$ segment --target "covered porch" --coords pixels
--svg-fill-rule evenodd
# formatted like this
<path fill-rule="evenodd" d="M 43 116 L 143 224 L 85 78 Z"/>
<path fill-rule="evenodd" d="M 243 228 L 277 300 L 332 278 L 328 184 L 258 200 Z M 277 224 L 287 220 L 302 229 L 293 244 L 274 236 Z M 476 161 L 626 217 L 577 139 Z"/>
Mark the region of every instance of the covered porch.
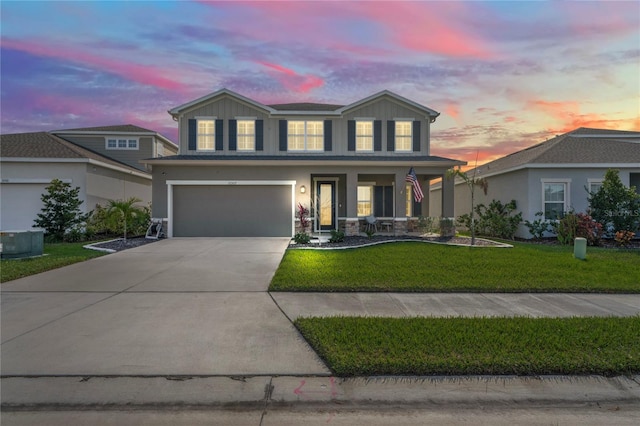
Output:
<path fill-rule="evenodd" d="M 309 207 L 310 229 L 306 230 L 314 235 L 329 235 L 332 230 L 342 231 L 347 236 L 364 235 L 368 232 L 380 235 L 397 235 L 418 234 L 423 230 L 426 222 L 433 222 L 437 218 L 429 218 L 429 185 L 433 179 L 442 179 L 444 188 L 438 201 L 442 208 L 439 218 L 453 218 L 453 181 L 447 178 L 445 169 L 436 170 L 425 167 L 414 167 L 418 184 L 421 190 L 421 197 L 416 197 L 417 188 L 405 179 L 411 167 L 386 168 L 364 168 L 349 170 L 344 173 L 329 174 L 325 173 L 311 173 L 307 181 L 298 182 L 297 202 Z M 296 218 L 296 231 L 299 232 L 299 220 Z"/>

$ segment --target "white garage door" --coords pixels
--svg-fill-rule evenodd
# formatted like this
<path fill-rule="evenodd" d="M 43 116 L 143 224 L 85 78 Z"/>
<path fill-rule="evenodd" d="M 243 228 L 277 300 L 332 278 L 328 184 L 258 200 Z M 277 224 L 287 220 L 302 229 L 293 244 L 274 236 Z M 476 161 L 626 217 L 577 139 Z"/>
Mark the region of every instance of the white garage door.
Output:
<path fill-rule="evenodd" d="M 41 199 L 42 194 L 46 192 L 46 186 L 49 184 L 11 183 L 4 183 L 0 185 L 0 229 L 5 230 L 21 230 L 30 229 L 34 226 L 34 221 L 43 207 L 43 203 Z"/>
<path fill-rule="evenodd" d="M 267 184 L 255 185 L 180 185 L 172 185 L 172 206 L 173 236 L 180 237 L 292 237 L 293 224 L 292 185 L 271 185 Z"/>

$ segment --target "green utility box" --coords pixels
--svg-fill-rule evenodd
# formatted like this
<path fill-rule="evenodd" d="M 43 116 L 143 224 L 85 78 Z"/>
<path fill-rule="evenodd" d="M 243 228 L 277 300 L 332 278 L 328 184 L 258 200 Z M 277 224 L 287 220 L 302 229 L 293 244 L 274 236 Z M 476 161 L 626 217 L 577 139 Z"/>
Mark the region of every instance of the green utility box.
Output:
<path fill-rule="evenodd" d="M 0 255 L 2 259 L 10 259 L 40 256 L 43 254 L 44 242 L 44 231 L 40 229 L 34 229 L 32 230 L 6 231 L 0 231 Z"/>

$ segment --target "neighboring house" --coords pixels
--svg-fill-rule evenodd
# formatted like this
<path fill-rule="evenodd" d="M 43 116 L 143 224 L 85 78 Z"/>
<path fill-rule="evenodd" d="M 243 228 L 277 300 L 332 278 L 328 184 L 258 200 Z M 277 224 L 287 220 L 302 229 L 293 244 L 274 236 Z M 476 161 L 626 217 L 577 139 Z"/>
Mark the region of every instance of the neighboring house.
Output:
<path fill-rule="evenodd" d="M 412 166 L 423 189 L 428 187 L 429 180 L 443 177 L 447 170 L 464 162 L 430 155 L 430 127 L 440 113 L 388 91 L 384 91 L 348 105 L 305 103 L 266 105 L 228 90 L 223 89 L 168 111 L 179 124 L 179 155 L 142 161 L 153 168 L 153 199 L 152 216 L 167 220 L 167 236 L 292 236 L 296 231 L 295 209 L 298 203 L 310 208 L 313 232 L 344 230 L 347 235 L 359 234 L 365 216 L 373 214 L 392 231 L 398 234 L 406 232 L 429 210 L 428 190 L 422 203 L 414 203 L 411 188 L 404 179 Z M 444 192 L 444 216 L 453 215 L 453 182 Z"/>
<path fill-rule="evenodd" d="M 598 190 L 608 169 L 617 169 L 622 182 L 628 186 L 634 186 L 640 193 L 640 132 L 584 128 L 579 128 L 526 149 L 511 154 L 468 171 L 467 175 L 488 179 L 488 192 L 486 196 L 480 188 L 475 189 L 475 202 L 487 205 L 493 198 L 505 203 L 516 199 L 517 211 L 523 212 L 523 220 L 534 221 L 536 212 L 543 212 L 546 219 L 554 219 L 564 212 L 573 209 L 577 212 L 585 212 L 588 208 L 588 191 Z M 470 196 L 468 186 L 459 179 L 455 184 L 455 217 L 470 212 Z M 440 184 L 435 184 L 429 189 L 434 200 L 441 192 Z M 527 238 L 532 237 L 522 223 L 516 236 Z M 437 211 L 438 203 L 431 203 L 432 212 Z"/>
<path fill-rule="evenodd" d="M 13 230 L 30 229 L 42 207 L 41 196 L 50 182 L 56 178 L 80 188 L 79 198 L 84 201 L 81 207 L 83 213 L 92 210 L 96 204 L 104 204 L 109 199 L 123 199 L 136 196 L 146 204 L 151 202 L 151 175 L 138 161 L 151 155 L 174 155 L 178 149 L 172 142 L 155 132 L 132 125 L 115 126 L 59 131 L 0 135 L 0 230 Z"/>

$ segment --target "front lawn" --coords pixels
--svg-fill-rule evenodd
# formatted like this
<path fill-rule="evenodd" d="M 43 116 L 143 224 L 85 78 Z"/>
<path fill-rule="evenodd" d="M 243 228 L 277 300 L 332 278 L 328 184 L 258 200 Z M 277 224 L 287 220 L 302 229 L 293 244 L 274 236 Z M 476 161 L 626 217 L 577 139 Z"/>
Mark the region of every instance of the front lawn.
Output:
<path fill-rule="evenodd" d="M 270 291 L 390 291 L 411 292 L 603 292 L 640 293 L 640 250 L 621 250 L 589 247 L 585 261 L 573 259 L 573 247 L 539 245 L 524 243 L 513 243 L 514 248 L 461 247 L 415 242 L 401 242 L 346 250 L 288 250 L 283 259 L 271 283 Z"/>
<path fill-rule="evenodd" d="M 45 256 L 27 259 L 6 259 L 0 260 L 0 282 L 5 282 L 54 269 L 104 255 L 107 253 L 93 250 L 85 249 L 82 246 L 88 244 L 86 241 L 82 243 L 70 243 L 48 244 L 44 244 L 44 252 Z"/>
<path fill-rule="evenodd" d="M 336 375 L 343 376 L 393 375 L 588 375 L 593 374 L 609 376 L 639 374 L 640 367 L 640 317 L 620 318 L 445 318 L 386 318 L 333 317 L 329 318 L 299 318 L 294 323 L 314 349 Z"/>

